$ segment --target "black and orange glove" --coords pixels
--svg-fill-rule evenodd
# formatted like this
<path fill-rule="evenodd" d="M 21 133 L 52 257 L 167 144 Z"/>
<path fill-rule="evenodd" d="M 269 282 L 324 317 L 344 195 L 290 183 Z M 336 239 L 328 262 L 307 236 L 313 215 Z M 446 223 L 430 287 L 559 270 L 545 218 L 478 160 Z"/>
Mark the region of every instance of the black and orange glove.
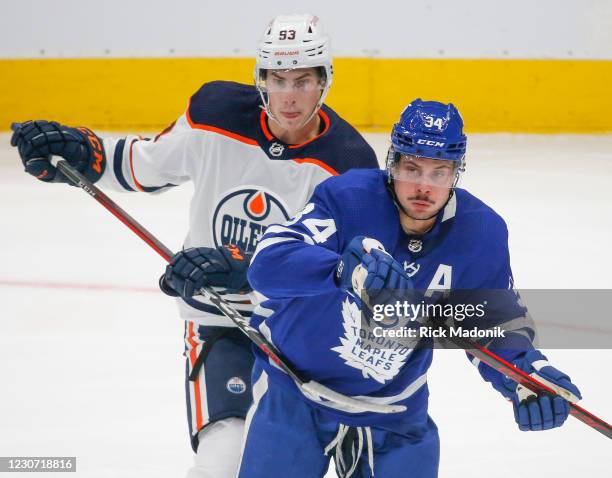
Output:
<path fill-rule="evenodd" d="M 98 136 L 90 130 L 82 127 L 76 128 L 65 126 L 58 123 L 41 120 L 13 124 L 12 128 L 14 132 L 11 139 L 11 145 L 17 147 L 26 172 L 45 182 L 69 182 L 57 169 L 51 162 L 51 156 L 59 156 L 63 158 L 73 167 L 93 183 L 100 179 L 104 171 L 106 161 L 102 142 Z"/>
<path fill-rule="evenodd" d="M 208 286 L 224 288 L 228 293 L 245 293 L 251 290 L 246 274 L 252 255 L 244 253 L 235 245 L 227 245 L 215 248 L 203 247 L 186 249 L 174 255 L 166 268 L 165 274 L 160 278 L 159 284 L 163 292 L 169 295 L 178 296 L 189 298 L 196 294 L 204 286 Z"/>

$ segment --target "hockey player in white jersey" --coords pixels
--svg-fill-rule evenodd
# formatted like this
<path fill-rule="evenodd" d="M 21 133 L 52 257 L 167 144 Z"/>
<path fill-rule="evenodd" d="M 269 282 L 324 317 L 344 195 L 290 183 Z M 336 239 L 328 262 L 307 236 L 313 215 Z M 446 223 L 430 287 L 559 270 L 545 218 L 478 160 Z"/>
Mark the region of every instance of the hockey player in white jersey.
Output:
<path fill-rule="evenodd" d="M 98 186 L 119 191 L 157 193 L 190 181 L 194 182 L 194 193 L 189 213 L 190 224 L 183 251 L 175 256 L 160 281 L 161 289 L 177 297 L 181 316 L 185 321 L 186 390 L 189 427 L 197 462 L 188 475 L 194 478 L 232 478 L 236 471 L 245 415 L 251 402 L 250 377 L 253 359 L 249 341 L 209 303 L 191 296 L 203 285 L 218 286 L 225 299 L 246 316 L 253 310 L 247 295 L 246 267 L 260 237 L 270 223 L 285 222 L 304 205 L 318 183 L 351 168 L 378 168 L 374 151 L 353 128 L 323 103 L 332 82 L 332 64 L 329 39 L 315 15 L 280 15 L 268 25 L 258 46 L 254 86 L 218 81 L 205 84 L 192 97 L 185 113 L 155 138 L 147 139 L 132 135 L 122 138 L 101 138 L 86 127 L 75 128 L 48 121 L 27 121 L 16 129 L 11 141 L 17 147 L 27 172 L 46 182 L 67 182 L 50 161 L 51 155 L 61 156 Z"/>

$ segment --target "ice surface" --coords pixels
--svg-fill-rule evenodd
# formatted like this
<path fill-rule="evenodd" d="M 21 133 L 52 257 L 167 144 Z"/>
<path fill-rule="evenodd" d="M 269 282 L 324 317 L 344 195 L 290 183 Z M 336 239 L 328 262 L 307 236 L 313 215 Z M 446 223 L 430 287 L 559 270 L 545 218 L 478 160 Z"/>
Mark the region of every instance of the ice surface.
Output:
<path fill-rule="evenodd" d="M 82 191 L 62 185 L 44 185 L 23 173 L 17 154 L 8 144 L 8 135 L 0 135 L 0 207 L 2 223 L 0 241 L 0 455 L 57 455 L 78 457 L 78 475 L 86 477 L 182 477 L 191 463 L 183 396 L 182 324 L 171 301 L 156 290 L 157 279 L 163 270 L 163 260 Z M 505 218 L 509 228 L 512 263 L 519 288 L 612 288 L 612 221 L 610 191 L 612 180 L 612 136 L 553 136 L 475 135 L 470 137 L 468 169 L 461 185 L 489 203 Z M 610 476 L 611 457 L 609 440 L 571 417 L 563 429 L 539 433 L 520 433 L 514 423 L 511 407 L 487 386 L 460 351 L 436 351 L 429 377 L 431 392 L 430 413 L 440 428 L 441 449 L 440 477 L 526 477 L 539 476 L 604 478 Z M 612 422 L 612 354 L 609 350 L 573 351 L 554 350 L 547 353 L 554 365 L 570 374 L 584 394 L 583 406 Z M 174 250 L 179 248 L 186 231 L 190 185 L 157 196 L 111 193 L 112 197 Z M 387 148 L 387 135 L 367 134 L 381 159 Z"/>

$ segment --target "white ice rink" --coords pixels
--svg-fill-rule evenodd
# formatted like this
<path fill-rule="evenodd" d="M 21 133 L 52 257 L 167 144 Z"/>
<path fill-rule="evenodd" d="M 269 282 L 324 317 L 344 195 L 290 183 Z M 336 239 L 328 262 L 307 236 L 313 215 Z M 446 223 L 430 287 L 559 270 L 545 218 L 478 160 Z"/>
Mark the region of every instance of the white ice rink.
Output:
<path fill-rule="evenodd" d="M 78 456 L 78 476 L 97 478 L 107 477 L 180 478 L 191 464 L 184 399 L 183 325 L 172 301 L 157 290 L 157 280 L 165 265 L 158 256 L 98 204 L 77 188 L 44 184 L 23 173 L 16 151 L 9 147 L 7 135 L 0 135 L 0 316 L 0 456 Z M 612 136 L 541 136 L 473 135 L 470 139 L 467 170 L 462 184 L 497 210 L 508 222 L 513 270 L 518 288 L 612 288 Z M 431 392 L 430 413 L 440 429 L 441 447 L 440 476 L 477 478 L 556 477 L 609 478 L 612 474 L 612 442 L 571 417 L 562 429 L 536 433 L 518 432 L 510 406 L 484 382 L 460 351 L 436 351 L 429 377 Z M 547 355 L 554 365 L 569 374 L 584 394 L 583 407 L 612 422 L 612 351 L 551 350 Z M 157 196 L 111 193 L 112 197 L 174 250 L 179 248 L 186 230 L 190 185 Z M 387 135 L 367 135 L 381 158 L 385 155 Z"/>

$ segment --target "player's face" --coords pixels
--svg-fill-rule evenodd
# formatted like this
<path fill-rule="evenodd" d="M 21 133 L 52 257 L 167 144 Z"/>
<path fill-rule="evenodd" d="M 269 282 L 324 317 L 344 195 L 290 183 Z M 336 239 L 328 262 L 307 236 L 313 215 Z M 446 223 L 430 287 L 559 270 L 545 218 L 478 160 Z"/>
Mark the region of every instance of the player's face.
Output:
<path fill-rule="evenodd" d="M 405 212 L 411 219 L 423 220 L 431 218 L 437 214 L 447 201 L 455 179 L 456 163 L 452 161 L 440 160 L 406 155 L 402 155 L 398 163 L 392 170 L 393 182 L 396 195 Z"/>
<path fill-rule="evenodd" d="M 283 129 L 290 130 L 296 130 L 304 126 L 304 122 L 310 117 L 320 98 L 324 84 L 316 68 L 303 68 L 292 70 L 268 70 L 266 74 L 266 89 L 268 94 L 270 110 Z"/>

